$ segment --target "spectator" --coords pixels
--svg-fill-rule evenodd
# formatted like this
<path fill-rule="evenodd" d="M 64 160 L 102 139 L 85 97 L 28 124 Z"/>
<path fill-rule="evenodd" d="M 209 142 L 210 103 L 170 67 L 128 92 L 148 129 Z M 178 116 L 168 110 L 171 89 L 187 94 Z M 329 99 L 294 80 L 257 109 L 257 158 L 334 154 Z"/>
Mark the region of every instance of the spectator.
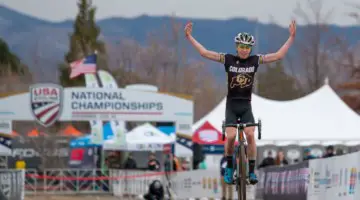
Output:
<path fill-rule="evenodd" d="M 258 168 L 263 168 L 269 166 L 275 165 L 275 161 L 272 154 L 272 151 L 268 151 L 268 154 L 266 158 L 264 159 L 263 160 L 259 166 Z"/>
<path fill-rule="evenodd" d="M 288 162 L 285 158 L 283 151 L 278 151 L 277 154 L 275 161 L 275 165 L 279 166 L 283 166 L 288 165 Z"/>
<path fill-rule="evenodd" d="M 116 169 L 120 169 L 121 167 L 121 156 L 120 152 L 110 152 L 109 156 L 107 157 L 108 161 L 108 168 Z"/>
<path fill-rule="evenodd" d="M 311 149 L 309 148 L 305 148 L 304 153 L 304 161 L 312 159 L 313 159 L 317 158 L 315 156 L 311 154 Z"/>
<path fill-rule="evenodd" d="M 334 150 L 334 146 L 330 145 L 326 148 L 326 152 L 324 156 L 322 157 L 326 158 L 335 156 Z"/>
<path fill-rule="evenodd" d="M 105 158 L 104 163 L 101 168 L 102 173 L 104 174 L 108 174 L 109 166 L 109 159 L 107 158 Z"/>
<path fill-rule="evenodd" d="M 232 196 L 233 192 L 232 189 L 232 185 L 229 185 L 224 182 L 224 177 L 225 169 L 227 165 L 227 160 L 225 154 L 224 154 L 220 161 L 220 171 L 221 177 L 222 195 L 222 200 L 233 199 Z M 228 198 L 225 197 L 229 196 L 228 197 Z"/>
<path fill-rule="evenodd" d="M 132 155 L 132 153 L 129 153 L 127 160 L 126 160 L 124 168 L 127 169 L 137 169 L 137 164 Z"/>
<path fill-rule="evenodd" d="M 190 170 L 190 162 L 188 160 L 185 159 L 181 162 L 182 170 L 188 171 L 186 170 Z"/>
<path fill-rule="evenodd" d="M 26 169 L 26 163 L 24 159 L 23 160 L 22 156 L 19 156 L 17 159 L 15 165 L 17 170 L 18 169 Z"/>
<path fill-rule="evenodd" d="M 339 156 L 346 154 L 345 153 L 343 149 L 337 149 L 336 151 L 336 155 Z"/>
<path fill-rule="evenodd" d="M 155 171 L 159 171 L 160 169 L 160 164 L 158 160 L 157 160 L 155 155 L 154 153 L 150 153 L 148 164 L 148 170 Z"/>
<path fill-rule="evenodd" d="M 173 158 L 173 162 L 174 164 L 173 165 L 175 169 L 174 172 L 175 170 L 178 171 L 182 171 L 182 167 L 180 161 L 177 156 L 176 156 L 172 154 L 171 154 Z"/>
<path fill-rule="evenodd" d="M 177 158 L 172 154 L 168 154 L 166 157 L 165 164 L 164 162 L 165 171 L 169 172 L 170 171 L 180 171 L 179 166 L 180 164 Z M 172 163 L 172 167 L 171 165 Z"/>
<path fill-rule="evenodd" d="M 199 169 L 207 169 L 207 165 L 205 159 L 205 155 L 202 160 L 199 164 Z"/>

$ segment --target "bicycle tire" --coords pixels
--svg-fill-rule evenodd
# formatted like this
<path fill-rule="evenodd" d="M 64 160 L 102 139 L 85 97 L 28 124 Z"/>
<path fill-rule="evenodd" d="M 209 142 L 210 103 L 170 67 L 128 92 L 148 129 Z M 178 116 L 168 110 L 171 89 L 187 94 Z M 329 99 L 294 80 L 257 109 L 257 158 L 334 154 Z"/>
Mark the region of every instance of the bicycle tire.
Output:
<path fill-rule="evenodd" d="M 239 146 L 239 150 L 238 152 L 240 157 L 239 158 L 239 162 L 237 165 L 237 179 L 236 184 L 238 196 L 238 200 L 246 200 L 246 194 L 247 176 L 247 162 L 245 148 L 244 144 L 241 143 Z"/>

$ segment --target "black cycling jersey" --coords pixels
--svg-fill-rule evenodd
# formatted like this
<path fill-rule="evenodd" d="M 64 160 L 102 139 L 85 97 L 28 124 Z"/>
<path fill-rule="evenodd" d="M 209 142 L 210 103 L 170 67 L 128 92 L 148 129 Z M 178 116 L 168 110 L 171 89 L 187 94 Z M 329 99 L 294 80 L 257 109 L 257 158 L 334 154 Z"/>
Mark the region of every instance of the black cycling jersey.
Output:
<path fill-rule="evenodd" d="M 254 55 L 250 56 L 246 59 L 241 59 L 240 57 L 230 54 L 221 54 L 221 60 L 224 64 L 225 70 L 227 73 L 227 81 L 228 93 L 227 97 L 231 99 L 242 99 L 251 100 L 251 97 L 254 80 L 255 73 L 256 73 L 259 65 L 262 61 L 262 55 Z"/>

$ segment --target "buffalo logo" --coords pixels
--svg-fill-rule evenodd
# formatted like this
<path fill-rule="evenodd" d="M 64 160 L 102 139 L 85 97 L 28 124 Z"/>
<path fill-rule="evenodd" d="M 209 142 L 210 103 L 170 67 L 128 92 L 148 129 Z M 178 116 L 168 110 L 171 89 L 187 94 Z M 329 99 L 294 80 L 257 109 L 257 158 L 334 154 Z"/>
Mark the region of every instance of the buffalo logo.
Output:
<path fill-rule="evenodd" d="M 52 84 L 38 84 L 30 86 L 30 95 L 31 111 L 36 120 L 42 125 L 46 127 L 50 126 L 57 120 L 61 113 L 62 105 L 62 87 L 58 85 Z"/>
<path fill-rule="evenodd" d="M 252 83 L 252 77 L 250 75 L 246 74 L 238 74 L 237 76 L 233 77 L 231 83 L 230 82 L 230 87 L 233 88 L 239 86 L 240 88 L 244 88 L 250 86 Z"/>

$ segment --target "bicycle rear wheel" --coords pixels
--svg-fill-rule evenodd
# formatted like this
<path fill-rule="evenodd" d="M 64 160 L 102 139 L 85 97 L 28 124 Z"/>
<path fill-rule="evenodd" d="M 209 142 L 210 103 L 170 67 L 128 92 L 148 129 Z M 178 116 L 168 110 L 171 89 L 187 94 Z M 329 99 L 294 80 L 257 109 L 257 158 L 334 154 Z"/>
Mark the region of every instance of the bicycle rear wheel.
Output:
<path fill-rule="evenodd" d="M 246 200 L 246 196 L 247 174 L 247 162 L 245 148 L 244 144 L 240 144 L 238 152 L 239 159 L 239 163 L 237 163 L 237 174 L 236 187 L 238 196 L 238 200 Z"/>

